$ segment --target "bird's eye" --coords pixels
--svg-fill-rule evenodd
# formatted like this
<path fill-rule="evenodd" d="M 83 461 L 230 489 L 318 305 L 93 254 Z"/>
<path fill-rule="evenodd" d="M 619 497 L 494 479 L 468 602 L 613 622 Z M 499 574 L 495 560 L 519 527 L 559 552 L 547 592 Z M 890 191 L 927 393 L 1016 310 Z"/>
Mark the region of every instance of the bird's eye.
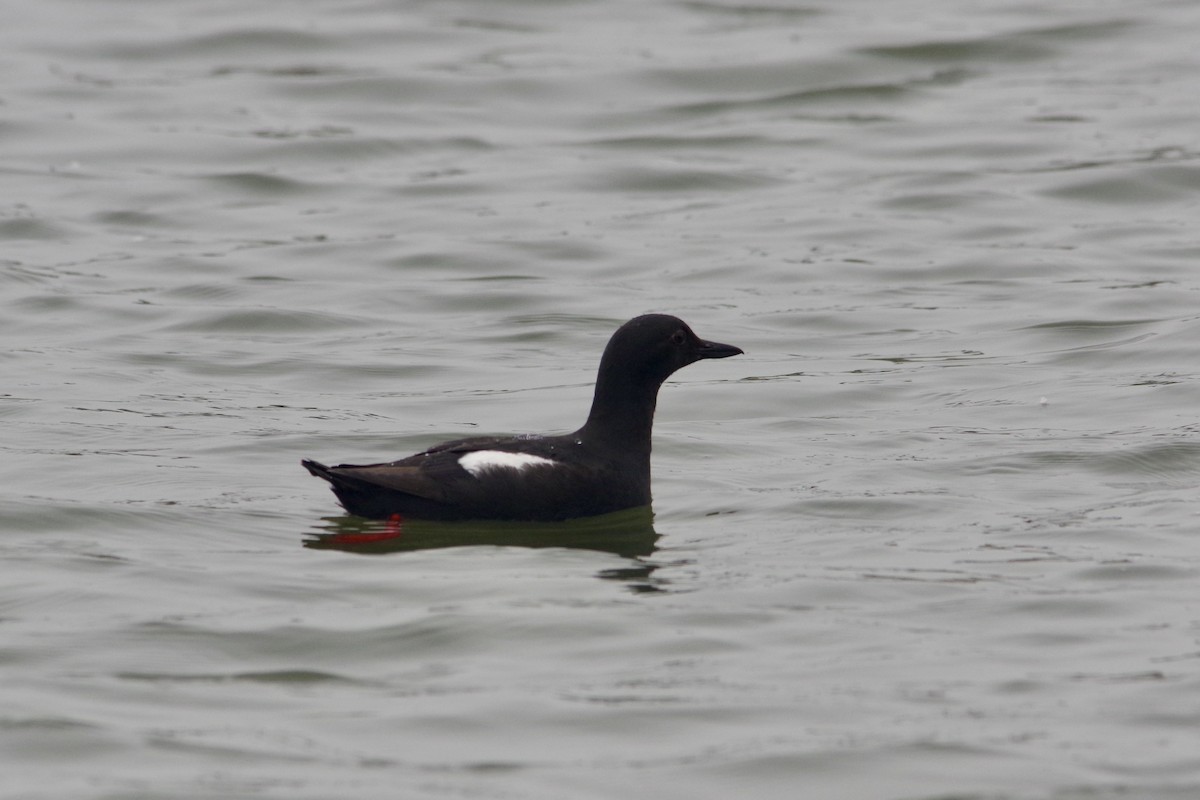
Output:
<path fill-rule="evenodd" d="M 680 345 L 684 344 L 686 340 L 686 336 L 683 330 L 677 330 L 672 334 L 671 338 L 671 342 L 676 345 Z"/>

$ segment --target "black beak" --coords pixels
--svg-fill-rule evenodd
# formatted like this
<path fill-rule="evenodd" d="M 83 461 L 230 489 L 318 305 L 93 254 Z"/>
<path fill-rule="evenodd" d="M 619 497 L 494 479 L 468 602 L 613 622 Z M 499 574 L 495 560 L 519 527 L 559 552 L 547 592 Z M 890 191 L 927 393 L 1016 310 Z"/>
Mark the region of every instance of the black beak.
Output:
<path fill-rule="evenodd" d="M 699 359 L 720 359 L 742 354 L 744 351 L 735 346 L 721 343 L 701 340 L 698 344 L 695 350 L 696 354 Z"/>

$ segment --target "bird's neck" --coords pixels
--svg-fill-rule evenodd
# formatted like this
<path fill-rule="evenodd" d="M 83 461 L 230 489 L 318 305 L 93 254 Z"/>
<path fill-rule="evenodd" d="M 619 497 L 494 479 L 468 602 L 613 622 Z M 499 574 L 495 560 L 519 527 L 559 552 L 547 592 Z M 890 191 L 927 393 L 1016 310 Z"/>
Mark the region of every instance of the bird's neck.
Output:
<path fill-rule="evenodd" d="M 609 442 L 623 450 L 643 455 L 648 461 L 651 445 L 651 437 L 657 394 L 659 386 L 636 382 L 602 364 L 597 380 L 590 415 L 579 433 L 592 442 Z"/>

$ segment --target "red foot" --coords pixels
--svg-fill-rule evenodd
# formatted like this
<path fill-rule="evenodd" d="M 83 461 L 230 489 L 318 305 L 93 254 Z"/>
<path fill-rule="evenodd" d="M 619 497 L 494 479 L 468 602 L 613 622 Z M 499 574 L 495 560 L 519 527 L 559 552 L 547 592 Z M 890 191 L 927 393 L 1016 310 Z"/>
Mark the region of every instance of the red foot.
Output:
<path fill-rule="evenodd" d="M 365 544 L 399 538 L 402 536 L 402 518 L 400 514 L 394 514 L 389 517 L 384 531 L 365 533 L 349 533 L 337 534 L 332 537 L 331 541 L 338 544 Z"/>

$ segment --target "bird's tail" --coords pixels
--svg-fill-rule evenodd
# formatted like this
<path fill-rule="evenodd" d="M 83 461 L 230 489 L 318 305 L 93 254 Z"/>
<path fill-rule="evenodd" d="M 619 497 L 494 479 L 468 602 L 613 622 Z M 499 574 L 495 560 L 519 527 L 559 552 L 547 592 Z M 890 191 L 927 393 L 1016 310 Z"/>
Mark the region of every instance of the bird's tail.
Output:
<path fill-rule="evenodd" d="M 313 475 L 334 483 L 334 476 L 329 467 L 316 461 L 308 459 L 302 459 L 301 464 Z"/>

